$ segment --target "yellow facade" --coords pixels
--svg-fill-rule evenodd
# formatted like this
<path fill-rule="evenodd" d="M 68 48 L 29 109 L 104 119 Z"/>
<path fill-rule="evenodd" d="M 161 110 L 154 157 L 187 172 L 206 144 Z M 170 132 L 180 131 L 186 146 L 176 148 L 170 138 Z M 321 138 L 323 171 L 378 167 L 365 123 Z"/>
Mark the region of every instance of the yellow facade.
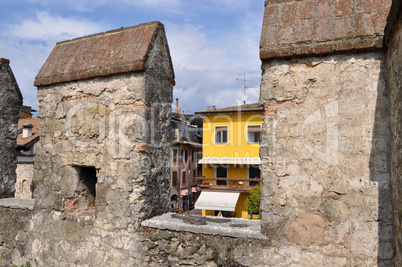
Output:
<path fill-rule="evenodd" d="M 259 143 L 251 143 L 247 141 L 248 126 L 262 126 L 262 110 L 255 112 L 234 112 L 230 113 L 226 112 L 220 113 L 203 114 L 203 158 L 209 157 L 216 158 L 259 158 Z M 248 178 L 248 165 L 244 164 L 227 164 L 227 178 Z M 239 218 L 248 218 L 245 201 L 249 194 L 245 189 L 237 191 L 241 192 L 234 212 L 232 212 L 232 215 Z M 215 138 L 215 130 L 217 126 L 227 126 L 227 142 L 223 144 L 217 144 Z M 203 164 L 202 169 L 202 177 L 216 177 L 216 170 L 214 164 Z M 233 181 L 229 180 L 226 185 L 231 186 L 243 187 L 247 186 L 247 182 Z M 208 210 L 203 210 L 203 215 L 214 215 L 214 211 Z M 203 183 L 208 183 L 212 185 L 216 184 L 216 180 L 204 180 Z M 236 188 L 230 190 L 235 193 Z"/>
<path fill-rule="evenodd" d="M 237 112 L 235 113 L 211 114 L 207 115 L 203 115 L 203 157 L 259 157 L 259 150 L 260 146 L 259 143 L 247 143 L 247 125 L 262 125 L 263 122 L 262 117 L 262 113 L 247 113 Z M 228 144 L 215 144 L 215 126 L 228 126 Z"/>

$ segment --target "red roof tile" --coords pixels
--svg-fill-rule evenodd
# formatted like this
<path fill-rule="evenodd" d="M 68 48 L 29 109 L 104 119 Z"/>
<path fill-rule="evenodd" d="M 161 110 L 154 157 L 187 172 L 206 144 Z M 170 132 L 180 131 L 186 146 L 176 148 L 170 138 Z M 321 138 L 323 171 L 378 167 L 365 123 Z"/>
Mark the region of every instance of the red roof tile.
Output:
<path fill-rule="evenodd" d="M 22 129 L 23 125 L 26 124 L 30 124 L 33 126 L 32 131 L 32 136 L 27 138 L 22 138 L 23 135 L 22 132 L 18 135 L 17 140 L 17 145 L 19 146 L 23 146 L 29 143 L 40 136 L 40 119 L 38 118 L 29 118 L 25 119 L 19 119 L 18 124 L 18 129 Z"/>
<path fill-rule="evenodd" d="M 156 36 L 160 29 L 164 27 L 160 22 L 152 22 L 139 25 L 87 36 L 57 43 L 55 47 L 42 67 L 35 79 L 34 86 L 43 86 L 57 83 L 66 82 L 103 76 L 109 76 L 115 74 L 132 72 L 145 70 L 145 62 L 151 47 L 150 45 Z"/>

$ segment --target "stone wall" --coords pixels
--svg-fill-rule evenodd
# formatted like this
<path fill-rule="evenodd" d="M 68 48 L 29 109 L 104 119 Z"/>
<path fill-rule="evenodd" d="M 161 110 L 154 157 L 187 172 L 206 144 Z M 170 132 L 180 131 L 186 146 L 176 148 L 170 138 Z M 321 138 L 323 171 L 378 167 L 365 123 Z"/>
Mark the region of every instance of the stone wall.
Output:
<path fill-rule="evenodd" d="M 262 224 L 263 233 L 280 245 L 280 249 L 302 249 L 303 253 L 292 255 L 285 260 L 290 263 L 297 258 L 301 260 L 311 259 L 321 264 L 325 261 L 332 259 L 336 262 L 354 265 L 392 264 L 394 254 L 393 217 L 391 194 L 389 110 L 386 61 L 384 52 L 367 52 L 351 54 L 265 61 L 262 66 L 263 74 L 260 96 L 260 101 L 265 107 L 261 149 L 263 185 L 262 200 L 263 219 Z M 271 253 L 279 248 L 271 248 Z"/>
<path fill-rule="evenodd" d="M 0 198 L 11 197 L 14 195 L 15 189 L 14 185 L 16 180 L 16 174 L 15 172 L 17 164 L 16 157 L 16 149 L 15 151 L 18 127 L 19 109 L 22 104 L 22 96 L 20 90 L 10 67 L 8 59 L 0 58 L 0 112 L 1 116 L 0 121 Z"/>
<path fill-rule="evenodd" d="M 37 266 L 50 266 L 67 264 L 101 266 L 141 266 L 144 253 L 138 232 L 141 220 L 167 211 L 169 203 L 169 184 L 167 135 L 163 134 L 169 131 L 173 81 L 167 78 L 173 76 L 167 43 L 163 28 L 161 27 L 156 30 L 154 39 L 146 58 L 144 71 L 140 71 L 42 86 L 37 89 L 40 108 L 41 130 L 40 142 L 35 159 L 34 184 L 35 213 L 31 222 L 32 231 L 28 245 L 33 259 Z"/>
<path fill-rule="evenodd" d="M 391 146 L 392 158 L 392 173 L 393 199 L 395 214 L 395 228 L 396 250 L 396 266 L 402 266 L 402 230 L 401 232 L 402 219 L 402 163 L 402 80 L 402 16 L 401 18 L 402 1 L 398 1 L 394 1 L 392 10 L 388 19 L 387 32 L 388 60 L 389 82 L 390 98 L 391 120 L 391 124 L 392 142 Z"/>
<path fill-rule="evenodd" d="M 0 231 L 0 266 L 13 266 L 12 263 L 17 264 L 22 264 L 29 260 L 26 256 L 25 252 L 29 254 L 29 247 L 28 249 L 27 244 L 29 237 L 29 223 L 33 213 L 32 210 L 26 209 L 22 209 L 8 208 L 0 207 L 0 224 L 4 230 L 5 227 L 7 231 Z"/>

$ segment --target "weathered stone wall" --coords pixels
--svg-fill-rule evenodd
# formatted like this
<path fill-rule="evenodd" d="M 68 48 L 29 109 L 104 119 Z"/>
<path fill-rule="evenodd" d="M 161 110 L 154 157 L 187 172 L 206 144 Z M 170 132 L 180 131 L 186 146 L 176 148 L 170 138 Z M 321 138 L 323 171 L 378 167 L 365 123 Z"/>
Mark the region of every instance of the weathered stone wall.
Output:
<path fill-rule="evenodd" d="M 16 172 L 15 172 L 17 164 L 16 159 L 16 149 L 15 151 L 18 127 L 19 109 L 22 104 L 22 96 L 9 64 L 9 60 L 7 59 L 0 58 L 0 115 L 1 113 L 0 122 L 0 198 L 11 197 L 14 195 L 15 189 L 14 185 L 16 180 Z"/>
<path fill-rule="evenodd" d="M 98 266 L 141 266 L 144 253 L 138 232 L 141 220 L 167 211 L 169 202 L 169 184 L 167 135 L 171 110 L 172 94 L 172 74 L 164 31 L 161 29 L 148 56 L 146 71 L 104 77 L 46 86 L 38 88 L 41 124 L 41 137 L 35 160 L 34 181 L 35 189 L 33 198 L 37 200 L 31 226 L 32 231 L 28 245 L 34 262 L 39 266 L 49 266 L 68 264 Z M 85 189 L 80 179 L 80 173 L 86 173 L 82 167 L 93 167 L 92 174 L 96 171 L 96 195 L 88 196 L 89 188 Z"/>
<path fill-rule="evenodd" d="M 0 207 L 0 224 L 2 228 L 7 230 L 0 231 L 0 266 L 13 266 L 12 263 L 13 261 L 15 264 L 24 263 L 29 260 L 26 257 L 25 253 L 29 251 L 28 247 L 26 246 L 29 238 L 29 223 L 32 216 L 32 210 L 26 209 L 17 209 Z"/>
<path fill-rule="evenodd" d="M 392 175 L 393 199 L 395 214 L 395 230 L 396 252 L 396 266 L 402 266 L 402 233 L 401 229 L 402 221 L 402 151 L 402 16 L 402 1 L 393 1 L 393 7 L 388 20 L 386 40 L 387 38 L 388 56 L 389 86 L 390 94 L 391 127 L 392 139 L 391 149 L 392 155 Z"/>
<path fill-rule="evenodd" d="M 180 232 L 152 229 L 145 229 L 142 234 L 142 243 L 144 250 L 144 260 L 142 266 L 208 266 L 212 267 L 223 266 L 266 266 L 266 263 L 272 255 L 264 253 L 266 249 L 269 245 L 267 241 L 247 238 L 237 238 Z"/>
<path fill-rule="evenodd" d="M 391 196 L 389 106 L 386 60 L 384 52 L 366 52 L 366 53 L 267 61 L 262 65 L 263 71 L 260 98 L 260 102 L 265 105 L 264 122 L 260 155 L 262 159 L 263 190 L 262 194 L 263 232 L 278 245 L 266 249 L 271 253 L 280 250 L 303 250 L 282 260 L 289 264 L 308 259 L 315 262 L 314 266 L 320 266 L 326 261 L 332 261 L 339 265 L 359 265 L 392 264 L 394 255 L 393 216 Z M 267 265 L 274 265 L 275 256 Z"/>

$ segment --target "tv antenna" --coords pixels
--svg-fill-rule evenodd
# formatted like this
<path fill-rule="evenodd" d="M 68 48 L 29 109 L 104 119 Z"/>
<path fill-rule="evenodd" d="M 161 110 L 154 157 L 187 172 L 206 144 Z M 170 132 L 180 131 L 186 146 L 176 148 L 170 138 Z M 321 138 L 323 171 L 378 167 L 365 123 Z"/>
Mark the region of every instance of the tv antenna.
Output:
<path fill-rule="evenodd" d="M 247 84 L 246 86 L 246 81 L 249 82 L 249 80 L 246 80 L 246 74 L 249 74 L 247 73 L 240 73 L 242 74 L 238 74 L 243 76 L 243 78 L 236 78 L 236 80 L 240 80 L 243 81 L 244 86 L 243 89 L 243 95 L 241 97 L 241 101 L 243 101 L 243 105 L 245 105 L 248 98 L 248 95 L 246 93 L 246 88 L 248 88 Z"/>

